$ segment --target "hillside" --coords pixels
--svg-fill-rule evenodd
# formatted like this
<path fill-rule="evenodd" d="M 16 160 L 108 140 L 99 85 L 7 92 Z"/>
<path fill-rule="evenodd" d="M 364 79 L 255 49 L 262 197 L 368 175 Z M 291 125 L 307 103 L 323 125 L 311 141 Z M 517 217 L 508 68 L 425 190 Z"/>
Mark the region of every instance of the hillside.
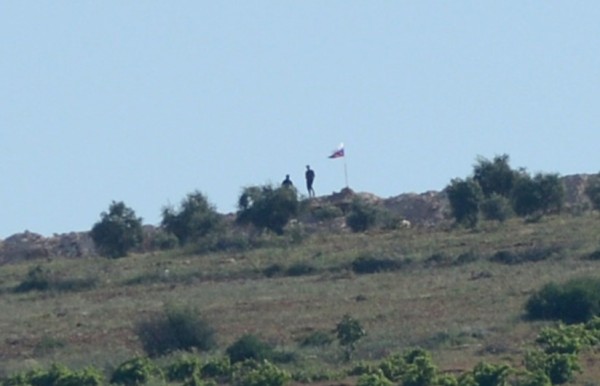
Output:
<path fill-rule="evenodd" d="M 444 192 L 432 191 L 421 193 L 405 193 L 387 198 L 382 198 L 370 193 L 356 193 L 349 189 L 345 189 L 337 193 L 319 197 L 313 200 L 312 206 L 317 206 L 330 204 L 341 207 L 348 206 L 354 197 L 359 197 L 385 210 L 390 213 L 406 219 L 416 226 L 429 228 L 439 226 L 448 222 L 449 204 Z M 23 260 L 42 258 L 46 259 L 59 257 L 72 258 L 96 255 L 94 245 L 87 231 L 76 231 L 65 234 L 57 234 L 51 237 L 45 237 L 27 230 L 0 241 L 0 264 Z M 566 211 L 575 211 L 590 207 L 589 201 L 583 192 L 589 175 L 579 174 L 562 177 L 562 181 L 565 187 L 566 197 L 565 201 Z M 154 231 L 154 226 L 146 224 L 146 233 L 151 235 Z"/>
<path fill-rule="evenodd" d="M 354 234 L 334 223 L 279 237 L 265 235 L 252 247 L 229 252 L 207 253 L 190 248 L 167 251 L 140 252 L 126 258 L 112 260 L 95 257 L 82 232 L 45 239 L 29 232 L 4 240 L 0 281 L 0 377 L 56 362 L 76 368 L 92 365 L 109 372 L 124 361 L 144 352 L 135 326 L 161 313 L 168 304 L 192 305 L 215 328 L 218 348 L 202 358 L 220 354 L 243 334 L 255 334 L 280 349 L 294 354 L 294 362 L 282 365 L 291 370 L 332 377 L 325 385 L 355 384 L 356 378 L 331 376 L 335 372 L 353 365 L 342 362 L 340 348 L 336 343 L 320 347 L 303 347 L 299 342 L 317 332 L 331 333 L 344 314 L 351 315 L 362 323 L 368 335 L 357 345 L 354 361 L 375 361 L 416 346 L 429 350 L 441 372 L 455 375 L 471 370 L 478 362 L 505 363 L 521 369 L 524 353 L 533 348 L 540 328 L 553 323 L 526 320 L 523 307 L 528 298 L 545 284 L 598 274 L 600 262 L 589 257 L 600 249 L 599 219 L 597 213 L 576 209 L 587 205 L 582 199 L 584 176 L 565 177 L 570 210 L 559 216 L 549 216 L 532 223 L 516 218 L 504 223 L 482 223 L 475 231 L 452 227 L 445 217 L 446 202 L 443 193 L 406 194 L 386 199 L 363 193 L 356 193 L 412 221 L 413 227 Z M 582 356 L 582 370 L 573 385 L 593 385 L 600 377 L 600 356 L 591 350 Z M 43 272 L 49 287 L 32 291 L 15 291 L 32 276 L 32 272 Z M 388 268 L 374 272 L 357 268 L 357 262 L 367 259 L 386 263 Z M 347 192 L 321 198 L 314 204 L 342 203 L 355 193 Z M 17 245 L 20 239 L 22 255 L 7 254 L 7 245 Z M 56 254 L 56 250 L 72 250 L 73 254 Z"/>

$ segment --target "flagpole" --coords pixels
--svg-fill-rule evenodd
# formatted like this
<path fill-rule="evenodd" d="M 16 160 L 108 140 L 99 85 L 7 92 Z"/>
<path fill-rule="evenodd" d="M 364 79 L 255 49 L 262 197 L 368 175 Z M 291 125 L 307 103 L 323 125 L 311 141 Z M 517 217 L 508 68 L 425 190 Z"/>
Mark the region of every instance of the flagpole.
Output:
<path fill-rule="evenodd" d="M 347 166 L 346 161 L 346 157 L 344 157 L 344 168 L 345 178 L 346 188 L 349 188 L 348 179 Z"/>

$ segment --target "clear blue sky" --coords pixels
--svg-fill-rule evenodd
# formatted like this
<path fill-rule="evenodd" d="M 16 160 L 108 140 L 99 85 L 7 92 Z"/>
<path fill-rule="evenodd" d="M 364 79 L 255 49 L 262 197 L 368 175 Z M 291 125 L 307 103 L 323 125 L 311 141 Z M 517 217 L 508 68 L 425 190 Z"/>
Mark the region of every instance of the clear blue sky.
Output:
<path fill-rule="evenodd" d="M 385 197 L 443 189 L 452 178 L 469 176 L 478 155 L 488 158 L 507 153 L 513 167 L 526 167 L 530 172 L 593 173 L 600 171 L 600 1 L 268 1 L 0 1 L 0 239 L 27 230 L 45 235 L 90 229 L 113 200 L 126 202 L 148 224 L 159 224 L 164 205 L 178 205 L 187 194 L 199 189 L 222 213 L 233 212 L 243 186 L 280 182 L 288 172 L 304 193 L 303 172 L 307 163 L 316 171 L 315 189 L 319 196 L 343 189 L 345 161 L 351 188 Z M 346 159 L 326 159 L 341 141 L 346 145 Z"/>

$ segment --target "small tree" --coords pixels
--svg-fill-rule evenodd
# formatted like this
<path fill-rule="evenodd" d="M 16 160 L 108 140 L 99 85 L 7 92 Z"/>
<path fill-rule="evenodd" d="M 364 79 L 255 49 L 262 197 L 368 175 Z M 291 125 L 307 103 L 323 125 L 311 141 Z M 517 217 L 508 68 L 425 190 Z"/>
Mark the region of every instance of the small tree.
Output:
<path fill-rule="evenodd" d="M 506 153 L 502 155 L 497 156 L 491 161 L 482 157 L 477 158 L 477 163 L 474 167 L 474 171 L 473 178 L 480 186 L 484 195 L 488 197 L 494 194 L 506 197 L 510 196 L 516 176 L 516 172 L 509 167 L 509 157 Z"/>
<path fill-rule="evenodd" d="M 564 188 L 557 174 L 547 174 L 539 173 L 532 177 L 526 174 L 521 174 L 515 184 L 512 194 L 513 209 L 519 216 L 526 216 L 534 214 L 545 214 L 553 212 L 558 212 L 563 208 L 565 193 Z"/>
<path fill-rule="evenodd" d="M 345 348 L 345 360 L 349 361 L 356 347 L 356 343 L 363 337 L 367 334 L 366 333 L 359 321 L 353 318 L 348 315 L 344 315 L 342 320 L 336 325 L 336 333 L 340 345 Z"/>
<path fill-rule="evenodd" d="M 142 218 L 136 217 L 135 213 L 132 209 L 127 207 L 123 202 L 117 202 L 113 201 L 109 208 L 109 212 L 101 212 L 101 220 L 94 225 L 91 231 L 91 236 L 100 254 L 107 257 L 116 258 L 126 256 L 129 251 L 140 244 L 143 238 L 142 227 Z"/>
<path fill-rule="evenodd" d="M 185 244 L 191 241 L 196 241 L 201 238 L 220 229 L 221 223 L 221 218 L 215 208 L 201 192 L 196 191 L 189 194 L 183 199 L 179 208 L 165 207 L 162 212 L 162 227 L 167 231 L 175 235 L 181 244 Z"/>
<path fill-rule="evenodd" d="M 195 308 L 170 305 L 165 307 L 163 313 L 154 317 L 144 319 L 137 324 L 136 331 L 144 349 L 149 356 L 153 357 L 163 355 L 176 350 L 190 350 L 195 349 L 201 351 L 208 351 L 216 346 L 215 333 L 214 329 L 200 314 Z"/>
<path fill-rule="evenodd" d="M 479 208 L 483 198 L 483 194 L 480 185 L 473 179 L 462 180 L 460 179 L 453 179 L 446 190 L 451 207 L 453 216 L 458 224 L 461 224 L 471 228 L 476 227 L 478 220 Z"/>
<path fill-rule="evenodd" d="M 276 188 L 270 185 L 248 187 L 244 189 L 238 200 L 237 222 L 243 224 L 251 224 L 260 230 L 268 229 L 280 235 L 283 234 L 284 228 L 291 219 L 299 213 L 299 203 L 296 190 L 293 188 L 282 187 Z"/>

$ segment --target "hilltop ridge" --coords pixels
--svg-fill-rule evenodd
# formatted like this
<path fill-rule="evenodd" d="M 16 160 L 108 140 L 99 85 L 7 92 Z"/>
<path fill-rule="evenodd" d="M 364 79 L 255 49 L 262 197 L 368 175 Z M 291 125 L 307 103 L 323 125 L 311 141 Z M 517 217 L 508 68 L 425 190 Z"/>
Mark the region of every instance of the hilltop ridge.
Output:
<path fill-rule="evenodd" d="M 404 193 L 387 198 L 382 198 L 372 193 L 366 192 L 355 192 L 351 189 L 345 188 L 338 192 L 310 199 L 312 206 L 334 205 L 343 209 L 348 207 L 354 198 L 358 197 L 397 216 L 405 219 L 415 226 L 422 227 L 435 227 L 449 220 L 449 204 L 445 191 L 429 191 L 421 193 Z M 4 240 L 0 240 L 0 264 L 23 260 L 50 258 L 54 257 L 77 258 L 85 256 L 93 256 L 97 254 L 92 240 L 88 231 L 77 231 L 45 237 L 39 234 L 27 230 L 10 236 Z M 585 210 L 590 207 L 590 203 L 584 192 L 590 174 L 575 174 L 561 177 L 565 190 L 565 211 Z M 155 225 L 144 225 L 145 233 L 153 233 L 156 229 Z"/>

